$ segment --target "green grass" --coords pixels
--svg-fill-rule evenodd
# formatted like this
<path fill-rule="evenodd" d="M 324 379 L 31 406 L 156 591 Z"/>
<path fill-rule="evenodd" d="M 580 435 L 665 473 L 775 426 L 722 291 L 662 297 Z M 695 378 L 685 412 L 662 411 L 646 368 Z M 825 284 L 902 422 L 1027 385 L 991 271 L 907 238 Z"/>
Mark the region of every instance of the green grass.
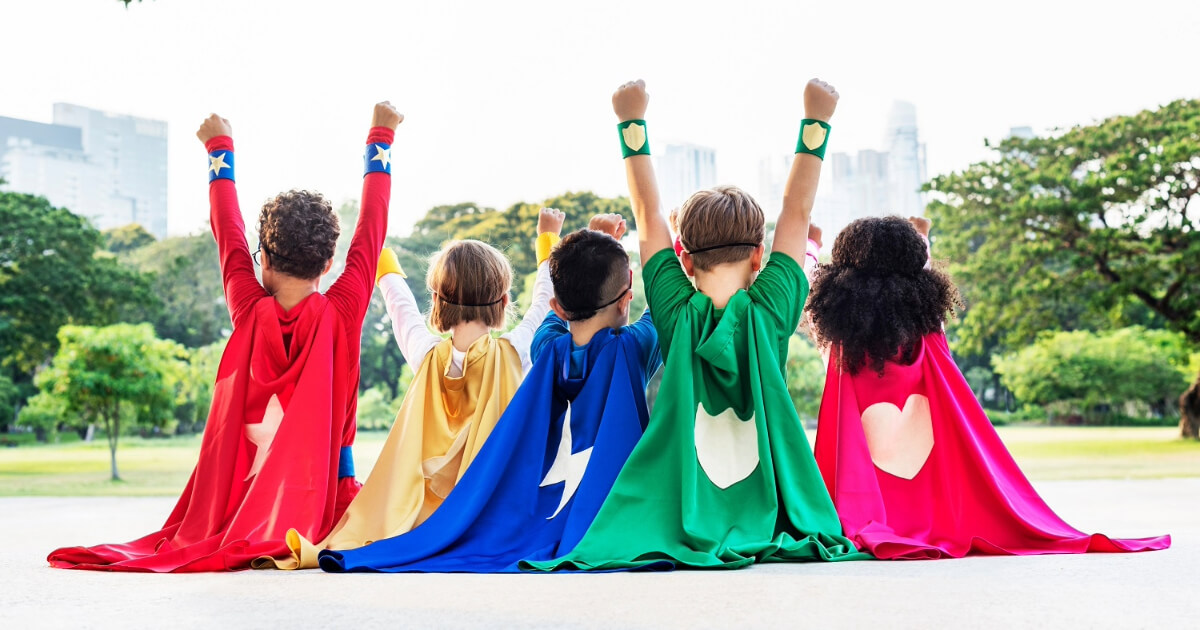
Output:
<path fill-rule="evenodd" d="M 76 442 L 0 449 L 0 496 L 175 496 L 182 490 L 196 461 L 201 438 L 195 437 L 159 439 L 123 438 L 118 451 L 118 466 L 124 482 L 109 482 L 109 456 L 107 444 L 103 439 L 90 443 Z M 1164 427 L 1146 428 L 1008 426 L 997 429 L 1024 471 L 1033 480 L 1120 478 L 1154 478 L 1200 476 L 1200 442 L 1177 439 L 1177 429 Z M 387 434 L 380 432 L 360 432 L 354 451 L 361 480 L 373 465 Z"/>

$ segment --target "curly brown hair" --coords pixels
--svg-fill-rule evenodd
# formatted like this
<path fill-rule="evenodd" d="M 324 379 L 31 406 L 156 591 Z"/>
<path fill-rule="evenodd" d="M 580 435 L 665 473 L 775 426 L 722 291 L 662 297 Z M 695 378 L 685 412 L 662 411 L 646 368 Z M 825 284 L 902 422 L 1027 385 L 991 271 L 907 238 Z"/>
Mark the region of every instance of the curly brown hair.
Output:
<path fill-rule="evenodd" d="M 330 202 L 319 193 L 300 190 L 292 190 L 280 194 L 265 203 L 259 215 L 258 227 L 261 250 L 270 260 L 271 267 L 276 271 L 305 280 L 317 278 L 323 273 L 328 262 L 333 258 L 340 231 L 338 220 Z"/>
<path fill-rule="evenodd" d="M 854 375 L 866 367 L 882 375 L 886 361 L 893 361 L 907 365 L 915 361 L 923 336 L 941 330 L 947 316 L 954 317 L 957 309 L 963 306 L 959 292 L 948 275 L 940 269 L 924 267 L 929 257 L 926 244 L 914 227 L 904 219 L 893 216 L 855 220 L 838 235 L 833 246 L 831 263 L 817 267 L 807 305 L 815 338 L 820 346 L 837 348 L 832 358 L 843 369 Z"/>

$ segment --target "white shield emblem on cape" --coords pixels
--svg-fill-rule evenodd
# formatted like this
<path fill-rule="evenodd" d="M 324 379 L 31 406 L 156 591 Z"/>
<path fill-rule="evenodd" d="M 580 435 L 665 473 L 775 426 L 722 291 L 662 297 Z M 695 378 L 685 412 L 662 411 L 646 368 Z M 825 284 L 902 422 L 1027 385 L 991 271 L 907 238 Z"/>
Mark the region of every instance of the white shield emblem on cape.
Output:
<path fill-rule="evenodd" d="M 732 409 L 726 409 L 714 417 L 698 403 L 695 418 L 695 444 L 698 462 L 710 480 L 721 489 L 725 489 L 746 478 L 755 470 L 759 463 L 759 457 L 756 422 L 753 416 L 747 421 L 740 420 Z"/>

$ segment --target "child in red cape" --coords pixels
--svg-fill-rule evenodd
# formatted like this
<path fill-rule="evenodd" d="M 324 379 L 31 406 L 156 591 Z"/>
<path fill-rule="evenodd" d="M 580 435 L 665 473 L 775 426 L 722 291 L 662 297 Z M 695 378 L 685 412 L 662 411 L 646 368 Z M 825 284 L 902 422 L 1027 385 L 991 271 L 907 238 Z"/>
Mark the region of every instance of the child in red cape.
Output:
<path fill-rule="evenodd" d="M 1055 553 L 1114 552 L 1162 549 L 1170 546 L 1170 536 L 1139 539 L 1116 539 L 1077 531 L 1057 516 L 1042 500 L 1011 457 L 951 357 L 943 331 L 944 317 L 962 302 L 948 275 L 928 265 L 928 220 L 887 217 L 856 220 L 836 237 L 831 264 L 817 268 L 807 306 L 818 344 L 829 353 L 828 371 L 819 417 L 815 456 L 846 533 L 856 544 L 881 559 L 915 559 L 961 557 L 970 553 L 1025 555 Z"/>
<path fill-rule="evenodd" d="M 358 491 L 349 450 L 355 436 L 361 326 L 374 288 L 377 258 L 385 237 L 391 188 L 390 153 L 394 131 L 403 118 L 387 101 L 376 105 L 367 142 L 361 211 L 342 274 L 324 295 L 318 292 L 320 278 L 330 270 L 339 231 L 336 214 L 321 195 L 304 191 L 284 192 L 264 205 L 259 218 L 259 250 L 250 254 L 235 189 L 232 131 L 228 121 L 213 114 L 196 133 L 208 150 L 212 229 L 218 245 L 226 298 L 234 330 L 221 360 L 198 463 L 180 499 L 162 529 L 130 543 L 57 549 L 47 557 L 53 567 L 117 571 L 185 572 L 245 569 L 258 556 L 289 556 L 284 536 L 292 526 L 313 540 L 324 538 Z M 255 277 L 254 262 L 262 264 L 262 284 Z"/>

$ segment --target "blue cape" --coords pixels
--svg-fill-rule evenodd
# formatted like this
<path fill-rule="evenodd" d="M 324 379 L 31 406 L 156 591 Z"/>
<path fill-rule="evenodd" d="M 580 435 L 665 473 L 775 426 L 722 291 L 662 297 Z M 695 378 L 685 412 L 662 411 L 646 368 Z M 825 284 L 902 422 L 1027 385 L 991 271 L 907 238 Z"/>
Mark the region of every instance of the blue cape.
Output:
<path fill-rule="evenodd" d="M 320 567 L 327 572 L 516 572 L 519 560 L 547 560 L 568 553 L 588 529 L 627 458 L 649 421 L 644 390 L 647 378 L 635 336 L 604 329 L 587 344 L 583 378 L 569 378 L 570 355 L 573 344 L 569 333 L 559 336 L 533 366 L 479 454 L 439 509 L 413 531 L 353 550 L 319 552 Z M 562 433 L 569 426 L 569 450 Z"/>

